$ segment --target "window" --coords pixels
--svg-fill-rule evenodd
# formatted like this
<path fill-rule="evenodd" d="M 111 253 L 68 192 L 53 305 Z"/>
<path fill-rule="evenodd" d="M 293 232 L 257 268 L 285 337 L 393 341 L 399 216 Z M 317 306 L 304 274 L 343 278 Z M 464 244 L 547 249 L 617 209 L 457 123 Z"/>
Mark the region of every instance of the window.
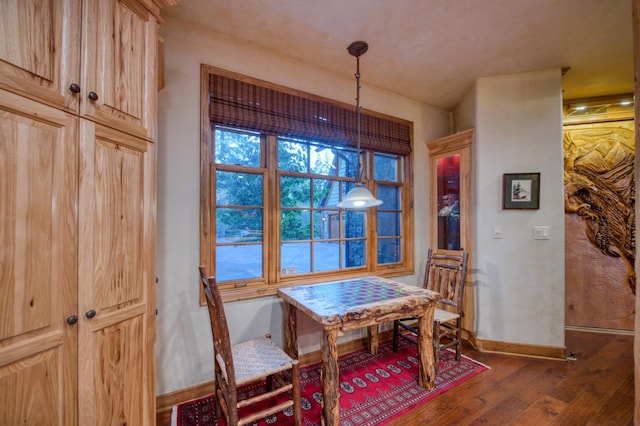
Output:
<path fill-rule="evenodd" d="M 378 250 L 378 257 L 377 261 L 380 265 L 396 263 L 402 261 L 402 208 L 401 199 L 403 178 L 401 166 L 398 156 L 375 154 L 374 159 L 374 178 L 377 183 L 378 197 L 384 203 L 377 208 Z"/>
<path fill-rule="evenodd" d="M 264 193 L 265 174 L 262 165 L 262 144 L 259 134 L 220 129 L 214 131 L 215 167 L 214 181 L 215 211 L 215 265 L 216 277 L 219 282 L 241 280 L 260 279 L 264 277 L 263 253 L 265 253 L 263 241 L 264 211 Z"/>
<path fill-rule="evenodd" d="M 245 77 L 241 81 L 233 74 L 203 66 L 203 105 L 203 129 L 201 183 L 201 259 L 214 273 L 226 298 L 241 298 L 273 293 L 279 285 L 324 281 L 361 275 L 397 275 L 413 273 L 412 209 L 410 187 L 410 123 L 379 116 L 369 118 L 364 130 L 383 129 L 382 133 L 368 131 L 366 143 L 361 142 L 362 181 L 384 203 L 374 209 L 358 211 L 338 209 L 337 204 L 355 184 L 358 160 L 352 133 L 353 107 L 313 97 L 307 98 L 286 91 L 291 89 L 267 87 Z M 270 109 L 293 108 L 284 113 L 265 112 L 263 107 L 270 102 Z M 404 144 L 398 142 L 401 137 L 390 138 L 388 134 L 399 135 L 395 128 L 406 132 Z M 314 124 L 302 123 L 311 115 Z M 341 120 L 342 129 L 336 131 L 336 122 Z"/>
<path fill-rule="evenodd" d="M 342 211 L 336 207 L 342 196 L 355 185 L 351 178 L 357 154 L 353 149 L 342 149 L 316 142 L 284 137 L 277 139 L 277 162 L 278 166 L 277 179 L 280 212 L 279 219 L 280 229 L 279 236 L 280 262 L 278 266 L 282 275 L 329 272 L 365 266 L 366 236 L 364 226 L 365 220 L 363 211 L 352 212 Z"/>

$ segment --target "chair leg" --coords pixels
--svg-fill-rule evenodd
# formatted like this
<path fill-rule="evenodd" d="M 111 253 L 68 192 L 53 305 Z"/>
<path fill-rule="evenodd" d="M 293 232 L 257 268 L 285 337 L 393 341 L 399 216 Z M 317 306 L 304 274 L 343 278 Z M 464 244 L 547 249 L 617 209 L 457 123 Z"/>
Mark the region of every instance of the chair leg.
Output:
<path fill-rule="evenodd" d="M 459 317 L 456 321 L 456 328 L 457 326 L 456 337 L 457 341 L 456 348 L 456 361 L 460 361 L 461 357 L 461 345 L 462 341 L 461 336 L 461 320 Z"/>
<path fill-rule="evenodd" d="M 215 406 L 215 410 L 216 418 L 219 419 L 221 418 L 222 410 L 222 403 L 221 399 L 222 389 L 220 385 L 221 375 L 221 370 L 218 364 L 215 362 L 214 369 L 214 386 Z"/>
<path fill-rule="evenodd" d="M 399 320 L 394 320 L 393 325 L 393 333 L 392 348 L 393 352 L 397 352 L 398 350 L 398 343 L 399 335 L 398 337 L 399 329 Z"/>
<path fill-rule="evenodd" d="M 433 321 L 433 350 L 434 354 L 435 374 L 437 375 L 439 371 L 440 347 L 440 337 L 439 333 L 440 329 L 440 325 L 438 321 Z"/>
<path fill-rule="evenodd" d="M 227 404 L 228 426 L 237 426 L 239 421 L 238 400 L 237 389 L 229 389 L 229 395 L 227 395 Z"/>
<path fill-rule="evenodd" d="M 294 422 L 295 426 L 298 426 L 302 424 L 301 405 L 301 393 L 299 385 L 300 383 L 299 366 L 298 361 L 294 361 L 291 371 L 291 380 L 294 385 L 292 390 L 293 406 Z"/>
<path fill-rule="evenodd" d="M 266 377 L 266 384 L 265 382 L 266 391 L 269 392 L 273 390 L 273 379 L 274 381 L 273 375 L 270 375 Z"/>
<path fill-rule="evenodd" d="M 221 419 L 222 410 L 221 406 L 220 391 L 216 385 L 214 393 L 215 397 L 215 414 L 217 419 Z"/>

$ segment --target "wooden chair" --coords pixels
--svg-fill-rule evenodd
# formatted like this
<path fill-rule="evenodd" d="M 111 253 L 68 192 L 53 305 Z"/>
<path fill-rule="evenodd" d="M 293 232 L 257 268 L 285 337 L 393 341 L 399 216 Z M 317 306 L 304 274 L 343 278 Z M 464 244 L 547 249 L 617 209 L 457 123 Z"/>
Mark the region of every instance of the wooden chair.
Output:
<path fill-rule="evenodd" d="M 433 334 L 433 346 L 437 369 L 440 352 L 446 348 L 455 347 L 456 353 L 456 360 L 460 360 L 461 356 L 462 339 L 461 335 L 462 305 L 468 255 L 466 251 L 433 250 L 429 248 L 423 286 L 428 289 L 439 293 L 441 297 L 436 306 L 434 315 Z M 417 326 L 415 322 L 418 318 L 412 317 L 394 321 L 393 340 L 393 350 L 397 351 L 399 338 L 404 339 L 413 343 L 417 343 Z"/>
<path fill-rule="evenodd" d="M 215 278 L 207 275 L 205 267 L 200 265 L 199 270 L 209 312 L 211 328 L 213 337 L 216 405 L 216 415 L 220 419 L 220 411 L 224 413 L 228 426 L 245 425 L 292 407 L 295 425 L 301 425 L 300 382 L 298 360 L 291 358 L 272 341 L 269 335 L 240 343 L 231 345 L 227 323 L 221 296 Z M 278 404 L 269 406 L 261 410 L 245 414 L 243 418 L 239 418 L 239 409 L 274 397 L 281 394 L 288 394 L 288 399 Z M 243 399 L 239 399 L 237 387 L 261 380 L 266 380 L 266 389 L 264 393 Z M 274 386 L 274 379 L 278 384 Z"/>

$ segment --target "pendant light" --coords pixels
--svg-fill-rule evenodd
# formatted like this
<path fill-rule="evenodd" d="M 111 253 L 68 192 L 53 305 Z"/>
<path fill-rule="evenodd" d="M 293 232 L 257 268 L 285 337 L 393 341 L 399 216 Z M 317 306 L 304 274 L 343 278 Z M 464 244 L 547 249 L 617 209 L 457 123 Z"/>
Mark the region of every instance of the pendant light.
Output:
<path fill-rule="evenodd" d="M 367 52 L 368 48 L 368 44 L 363 41 L 355 41 L 348 46 L 347 50 L 351 55 L 356 57 L 357 66 L 356 75 L 356 117 L 357 127 L 356 131 L 357 143 L 357 166 L 356 187 L 349 191 L 343 200 L 336 205 L 344 209 L 364 209 L 382 204 L 382 200 L 377 199 L 364 187 L 361 179 L 362 175 L 361 153 L 360 149 L 361 129 L 360 94 L 360 75 L 359 64 L 360 56 Z"/>

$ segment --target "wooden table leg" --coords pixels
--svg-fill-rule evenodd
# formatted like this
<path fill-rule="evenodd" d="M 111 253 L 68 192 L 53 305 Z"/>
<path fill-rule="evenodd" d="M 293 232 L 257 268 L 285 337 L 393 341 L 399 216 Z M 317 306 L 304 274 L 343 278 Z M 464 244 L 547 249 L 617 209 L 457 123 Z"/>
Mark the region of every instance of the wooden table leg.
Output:
<path fill-rule="evenodd" d="M 323 408 L 323 418 L 325 426 L 332 426 L 340 424 L 339 406 L 339 378 L 338 363 L 337 342 L 338 328 L 331 329 L 323 329 L 323 338 L 321 347 L 322 357 L 322 386 Z"/>
<path fill-rule="evenodd" d="M 287 354 L 294 359 L 298 359 L 297 329 L 297 308 L 291 304 L 285 303 L 283 311 L 283 317 L 284 325 L 283 323 L 284 335 L 284 349 Z"/>
<path fill-rule="evenodd" d="M 375 355 L 377 354 L 379 346 L 378 324 L 373 324 L 375 325 L 368 326 L 368 350 L 370 354 Z"/>
<path fill-rule="evenodd" d="M 432 305 L 426 308 L 423 316 L 419 317 L 418 350 L 419 364 L 418 381 L 418 385 L 428 390 L 434 389 L 435 384 L 436 372 L 432 341 L 433 339 L 433 331 L 432 327 L 434 318 L 434 306 Z"/>

